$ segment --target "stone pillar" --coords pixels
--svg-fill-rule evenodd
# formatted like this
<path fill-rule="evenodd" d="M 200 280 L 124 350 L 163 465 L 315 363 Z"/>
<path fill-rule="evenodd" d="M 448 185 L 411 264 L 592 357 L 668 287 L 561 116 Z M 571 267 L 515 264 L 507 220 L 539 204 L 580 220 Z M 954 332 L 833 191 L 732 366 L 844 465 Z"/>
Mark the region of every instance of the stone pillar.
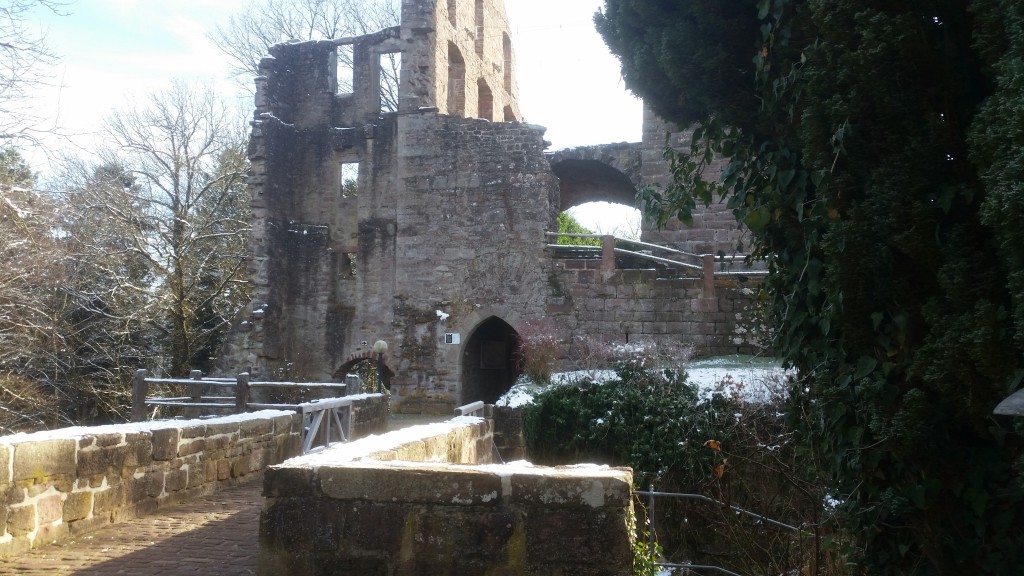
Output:
<path fill-rule="evenodd" d="M 615 258 L 615 237 L 610 235 L 606 235 L 602 237 L 602 255 L 601 270 L 606 271 L 612 271 L 616 269 Z"/>

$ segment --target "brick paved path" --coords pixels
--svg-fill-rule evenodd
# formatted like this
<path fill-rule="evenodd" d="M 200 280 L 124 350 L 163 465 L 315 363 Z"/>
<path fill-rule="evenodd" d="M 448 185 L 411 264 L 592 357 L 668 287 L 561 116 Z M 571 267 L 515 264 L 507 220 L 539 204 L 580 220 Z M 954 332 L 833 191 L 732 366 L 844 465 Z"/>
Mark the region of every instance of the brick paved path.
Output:
<path fill-rule="evenodd" d="M 185 504 L 156 511 L 152 515 L 110 526 L 68 542 L 39 549 L 25 555 L 0 560 L 0 574 L 35 576 L 67 575 L 200 576 L 211 574 L 219 576 L 255 575 L 262 482 L 262 475 L 237 486 L 225 489 L 208 497 Z"/>

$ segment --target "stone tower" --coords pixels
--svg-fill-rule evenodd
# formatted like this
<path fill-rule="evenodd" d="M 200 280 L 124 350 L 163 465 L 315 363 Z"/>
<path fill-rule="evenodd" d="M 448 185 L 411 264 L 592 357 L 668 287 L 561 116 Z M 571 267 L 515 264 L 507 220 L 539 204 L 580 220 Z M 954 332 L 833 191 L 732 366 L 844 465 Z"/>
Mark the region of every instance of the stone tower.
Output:
<path fill-rule="evenodd" d="M 494 399 L 511 384 L 515 324 L 543 306 L 545 279 L 542 269 L 544 233 L 557 214 L 557 183 L 544 154 L 543 128 L 520 123 L 511 41 L 501 0 L 405 0 L 401 25 L 365 37 L 276 45 L 260 65 L 250 150 L 254 221 L 248 268 L 255 295 L 223 356 L 224 367 L 250 366 L 255 377 L 321 381 L 343 377 L 348 360 L 366 356 L 375 340 L 389 343 L 388 367 L 395 372 L 391 390 L 407 410 L 447 410 L 462 400 Z M 401 59 L 396 111 L 382 103 L 387 63 Z M 339 54 L 344 49 L 352 57 L 351 91 L 339 90 Z"/>

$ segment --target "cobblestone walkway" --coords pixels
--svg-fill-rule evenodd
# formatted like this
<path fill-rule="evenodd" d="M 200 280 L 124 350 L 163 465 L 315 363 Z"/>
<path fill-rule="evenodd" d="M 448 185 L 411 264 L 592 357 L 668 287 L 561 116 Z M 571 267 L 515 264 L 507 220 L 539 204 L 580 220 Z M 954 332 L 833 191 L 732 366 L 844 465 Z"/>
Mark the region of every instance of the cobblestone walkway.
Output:
<path fill-rule="evenodd" d="M 149 516 L 110 526 L 65 543 L 36 550 L 26 555 L 0 560 L 0 574 L 35 576 L 70 575 L 204 576 L 210 574 L 220 576 L 255 575 L 258 544 L 258 528 L 261 505 L 262 475 L 239 485 L 222 490 L 208 497 L 185 504 L 160 510 Z"/>

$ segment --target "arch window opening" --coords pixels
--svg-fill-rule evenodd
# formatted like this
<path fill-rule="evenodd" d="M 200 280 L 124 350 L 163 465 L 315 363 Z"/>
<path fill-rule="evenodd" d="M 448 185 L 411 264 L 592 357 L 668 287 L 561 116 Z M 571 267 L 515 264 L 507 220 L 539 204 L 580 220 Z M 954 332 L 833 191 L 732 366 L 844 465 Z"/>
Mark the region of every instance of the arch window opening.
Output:
<path fill-rule="evenodd" d="M 455 116 L 465 116 L 465 88 L 466 66 L 464 59 L 460 51 L 453 43 L 449 43 L 448 95 L 447 102 L 448 114 Z"/>
<path fill-rule="evenodd" d="M 508 34 L 504 32 L 503 37 L 503 82 L 505 93 L 512 94 L 512 45 L 511 40 Z"/>
<path fill-rule="evenodd" d="M 481 79 L 478 82 L 478 118 L 484 119 L 492 122 L 494 118 L 494 101 L 493 94 L 485 81 Z"/>

